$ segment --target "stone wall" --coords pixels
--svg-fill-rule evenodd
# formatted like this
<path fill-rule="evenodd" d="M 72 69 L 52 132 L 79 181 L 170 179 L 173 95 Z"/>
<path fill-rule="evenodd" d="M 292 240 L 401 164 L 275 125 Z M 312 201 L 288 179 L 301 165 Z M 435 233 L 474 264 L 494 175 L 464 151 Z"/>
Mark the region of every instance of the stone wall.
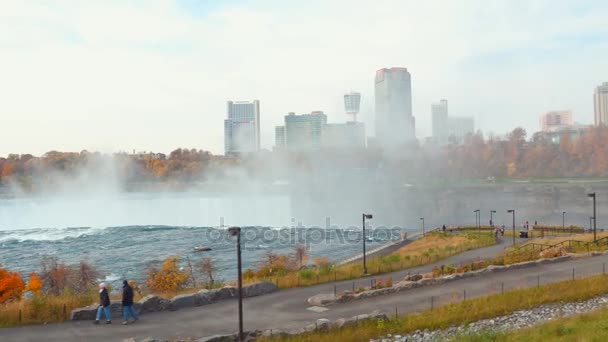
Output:
<path fill-rule="evenodd" d="M 170 299 L 166 299 L 153 295 L 149 295 L 134 303 L 134 308 L 138 313 L 142 313 L 164 311 L 174 311 L 183 308 L 200 306 L 216 302 L 222 300 L 236 298 L 238 294 L 237 288 L 232 286 L 229 286 L 218 289 L 208 290 L 201 290 L 195 293 L 190 294 L 178 295 Z M 275 284 L 268 282 L 251 283 L 243 287 L 243 297 L 252 297 L 267 294 L 279 290 Z M 99 305 L 93 303 L 93 305 L 72 310 L 70 320 L 94 320 Z M 111 311 L 112 317 L 122 317 L 122 306 L 120 301 L 113 301 L 111 304 Z"/>

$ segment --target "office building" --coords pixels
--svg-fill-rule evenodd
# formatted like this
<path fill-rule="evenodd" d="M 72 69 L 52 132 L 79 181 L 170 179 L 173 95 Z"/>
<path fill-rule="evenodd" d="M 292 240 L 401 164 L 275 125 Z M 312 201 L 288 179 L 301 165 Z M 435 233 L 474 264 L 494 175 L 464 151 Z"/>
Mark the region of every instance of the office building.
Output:
<path fill-rule="evenodd" d="M 375 124 L 376 138 L 379 143 L 384 146 L 393 146 L 416 141 L 415 130 L 415 119 L 412 113 L 412 99 L 411 76 L 406 68 L 392 67 L 394 68 L 384 68 L 377 71 L 375 77 Z"/>
<path fill-rule="evenodd" d="M 474 119 L 471 117 L 450 117 L 448 113 L 448 102 L 445 98 L 431 105 L 432 119 L 432 126 L 433 142 L 436 144 L 441 146 L 449 144 L 461 144 L 467 135 L 474 133 Z"/>
<path fill-rule="evenodd" d="M 432 135 L 436 143 L 443 145 L 447 143 L 448 133 L 447 134 L 448 126 L 448 100 L 443 99 L 439 102 L 431 105 L 432 119 Z"/>
<path fill-rule="evenodd" d="M 604 82 L 604 83 L 596 88 L 594 94 L 594 111 L 595 125 L 608 125 L 608 82 Z"/>
<path fill-rule="evenodd" d="M 572 110 L 560 110 L 558 111 L 551 111 L 541 114 L 539 122 L 540 122 L 541 130 L 546 132 L 547 131 L 559 130 L 573 125 L 572 116 Z"/>
<path fill-rule="evenodd" d="M 365 127 L 363 123 L 359 122 L 350 121 L 345 123 L 333 123 L 324 125 L 322 132 L 322 146 L 326 148 L 363 148 L 366 146 L 365 131 Z"/>
<path fill-rule="evenodd" d="M 321 111 L 315 111 L 309 114 L 297 115 L 292 112 L 284 117 L 285 122 L 284 131 L 285 142 L 284 144 L 286 149 L 291 150 L 306 150 L 319 149 L 322 144 L 322 134 L 323 126 L 327 124 L 327 116 Z"/>
<path fill-rule="evenodd" d="M 227 118 L 224 122 L 225 155 L 254 152 L 260 150 L 260 109 L 258 99 L 251 102 L 243 101 L 234 102 L 232 101 L 227 101 Z"/>
<path fill-rule="evenodd" d="M 276 150 L 280 150 L 285 149 L 286 145 L 285 136 L 285 126 L 276 126 L 275 129 L 275 148 Z"/>

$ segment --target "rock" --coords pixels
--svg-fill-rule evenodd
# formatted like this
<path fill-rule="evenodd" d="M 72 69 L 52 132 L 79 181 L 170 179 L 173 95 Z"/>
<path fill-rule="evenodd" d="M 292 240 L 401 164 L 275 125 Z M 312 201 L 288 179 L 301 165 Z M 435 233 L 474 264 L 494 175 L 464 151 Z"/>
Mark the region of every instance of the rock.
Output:
<path fill-rule="evenodd" d="M 332 304 L 336 302 L 339 298 L 336 298 L 333 293 L 331 294 L 321 294 L 310 297 L 307 301 L 309 304 L 317 306 L 323 306 Z M 347 298 L 352 297 L 352 296 L 343 295 L 342 298 Z"/>
<path fill-rule="evenodd" d="M 198 306 L 200 302 L 199 296 L 195 293 L 196 294 L 189 294 L 179 295 L 172 298 L 170 302 L 171 302 L 171 309 L 173 310 L 177 310 L 182 308 Z"/>
<path fill-rule="evenodd" d="M 97 310 L 99 306 L 99 305 L 95 304 L 89 306 L 72 310 L 70 314 L 70 320 L 94 320 L 96 317 Z"/>
<path fill-rule="evenodd" d="M 323 318 L 319 318 L 321 319 L 317 319 L 316 324 L 317 330 L 327 330 L 329 329 L 331 324 L 330 320 Z"/>
<path fill-rule="evenodd" d="M 229 299 L 236 297 L 236 295 L 237 291 L 235 287 L 229 286 L 228 287 L 224 287 L 219 289 L 216 289 L 209 291 L 209 298 L 211 301 L 215 301 Z"/>
<path fill-rule="evenodd" d="M 150 312 L 155 312 L 168 310 L 172 304 L 169 300 L 153 295 L 148 295 L 135 303 L 136 307 L 139 307 L 141 313 Z"/>
<path fill-rule="evenodd" d="M 136 338 L 130 337 L 132 338 L 123 339 L 123 342 L 138 342 L 134 339 Z"/>
<path fill-rule="evenodd" d="M 268 282 L 258 282 L 247 285 L 243 287 L 243 297 L 252 297 L 272 293 L 278 290 L 278 287 L 274 283 Z"/>
<path fill-rule="evenodd" d="M 214 336 L 205 337 L 195 340 L 195 342 L 234 342 L 238 339 L 236 335 L 212 335 Z"/>

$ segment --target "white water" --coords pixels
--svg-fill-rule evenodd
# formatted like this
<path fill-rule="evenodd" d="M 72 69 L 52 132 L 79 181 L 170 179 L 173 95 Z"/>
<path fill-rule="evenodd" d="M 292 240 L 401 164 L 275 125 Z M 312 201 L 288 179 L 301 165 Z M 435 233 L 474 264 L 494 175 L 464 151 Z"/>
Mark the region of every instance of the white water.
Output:
<path fill-rule="evenodd" d="M 241 196 L 209 197 L 199 194 L 164 193 L 160 194 L 125 194 L 113 196 L 83 198 L 74 196 L 58 198 L 28 198 L 0 200 L 0 241 L 12 239 L 25 240 L 57 240 L 67 237 L 75 237 L 85 234 L 93 234 L 107 227 L 118 226 L 137 226 L 153 225 L 209 227 L 222 225 L 267 226 L 281 227 L 291 225 L 290 202 L 288 196 Z"/>

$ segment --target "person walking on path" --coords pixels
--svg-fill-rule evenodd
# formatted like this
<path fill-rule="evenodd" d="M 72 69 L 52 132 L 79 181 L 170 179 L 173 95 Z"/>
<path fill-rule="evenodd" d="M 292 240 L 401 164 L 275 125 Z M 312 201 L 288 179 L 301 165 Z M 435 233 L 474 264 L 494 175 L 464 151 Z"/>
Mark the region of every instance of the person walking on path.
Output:
<path fill-rule="evenodd" d="M 102 282 L 99 286 L 100 305 L 97 311 L 96 319 L 93 324 L 99 324 L 101 318 L 102 312 L 105 313 L 106 324 L 111 324 L 111 315 L 110 304 L 111 304 L 108 292 L 106 288 L 106 284 Z"/>
<path fill-rule="evenodd" d="M 124 280 L 123 283 L 122 304 L 123 308 L 123 316 L 124 320 L 122 324 L 126 326 L 129 322 L 129 316 L 133 317 L 134 322 L 139 319 L 133 307 L 133 301 L 134 293 L 133 289 L 129 284 L 127 280 Z"/>

